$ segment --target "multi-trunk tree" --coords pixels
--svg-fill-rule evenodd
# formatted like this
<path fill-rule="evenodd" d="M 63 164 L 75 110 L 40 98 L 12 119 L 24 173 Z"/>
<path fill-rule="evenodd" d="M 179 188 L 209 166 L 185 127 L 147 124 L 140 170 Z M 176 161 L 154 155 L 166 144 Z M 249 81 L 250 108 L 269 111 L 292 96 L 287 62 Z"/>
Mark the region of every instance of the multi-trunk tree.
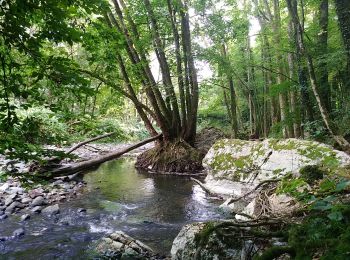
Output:
<path fill-rule="evenodd" d="M 118 69 L 108 74 L 112 77 L 123 79 L 117 83 L 96 71 L 82 71 L 93 77 L 100 80 L 116 89 L 123 95 L 131 100 L 150 135 L 155 137 L 160 131 L 163 135 L 155 148 L 141 155 L 138 159 L 137 165 L 144 168 L 161 171 L 191 171 L 201 168 L 201 155 L 193 148 L 195 141 L 199 95 L 199 90 L 197 76 L 193 54 L 191 38 L 191 33 L 187 1 L 152 1 L 148 0 L 136 1 L 113 0 L 111 8 L 104 13 L 104 22 L 116 36 L 115 48 L 108 50 L 115 59 Z M 141 102 L 140 96 L 146 96 L 148 104 Z M 97 66 L 105 66 L 97 62 Z M 159 71 L 155 71 L 155 67 L 159 67 Z M 152 58 L 157 60 L 152 62 Z"/>

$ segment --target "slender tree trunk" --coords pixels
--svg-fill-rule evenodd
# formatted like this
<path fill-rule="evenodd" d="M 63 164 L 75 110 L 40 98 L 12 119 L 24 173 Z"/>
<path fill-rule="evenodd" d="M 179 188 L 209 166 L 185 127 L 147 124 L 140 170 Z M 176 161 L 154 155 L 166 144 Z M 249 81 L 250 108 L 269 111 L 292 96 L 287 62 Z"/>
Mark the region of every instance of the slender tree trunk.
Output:
<path fill-rule="evenodd" d="M 348 70 L 350 74 L 350 1 L 348 0 L 334 0 L 336 8 L 336 12 L 338 17 L 338 21 L 342 36 L 348 60 Z"/>
<path fill-rule="evenodd" d="M 328 51 L 328 0 L 322 0 L 320 4 L 319 11 L 319 21 L 320 31 L 318 35 L 318 50 L 320 58 L 318 69 L 320 90 L 319 90 L 322 101 L 325 106 L 325 110 L 326 108 L 329 113 L 331 110 L 331 101 L 330 96 L 331 98 L 330 88 L 328 80 L 328 73 L 327 62 L 325 57 Z"/>
<path fill-rule="evenodd" d="M 297 36 L 299 48 L 306 59 L 312 89 L 317 102 L 318 107 L 321 114 L 321 116 L 326 127 L 333 139 L 339 144 L 342 149 L 349 151 L 350 149 L 350 144 L 341 136 L 336 135 L 336 133 L 330 120 L 328 113 L 323 104 L 319 94 L 319 87 L 317 83 L 316 76 L 315 72 L 312 58 L 308 52 L 305 46 L 303 36 L 303 32 L 298 15 L 297 8 L 297 4 L 295 0 L 286 0 L 289 12 L 292 18 L 294 25 L 297 29 Z"/>
<path fill-rule="evenodd" d="M 236 103 L 236 95 L 234 86 L 234 82 L 231 73 L 228 73 L 227 78 L 229 87 L 230 95 L 230 110 L 231 118 L 230 116 L 231 121 L 232 135 L 233 138 L 236 138 L 238 133 L 238 124 L 237 120 Z M 222 44 L 222 54 L 225 61 L 227 61 L 228 60 L 226 47 L 225 44 Z"/>
<path fill-rule="evenodd" d="M 291 112 L 293 116 L 293 134 L 292 132 L 293 137 L 299 138 L 301 135 L 300 111 L 299 106 L 297 100 L 297 93 L 294 87 L 289 91 L 290 98 L 290 102 Z M 293 53 L 289 51 L 288 55 L 289 75 L 289 77 L 293 80 L 295 77 L 295 57 Z M 295 47 L 295 44 L 293 44 L 294 40 L 294 27 L 292 21 L 289 22 L 288 30 L 288 34 L 290 42 L 292 47 Z"/>
<path fill-rule="evenodd" d="M 280 8 L 279 4 L 279 0 L 275 0 L 273 1 L 274 11 L 274 20 L 273 24 L 274 38 L 274 43 L 277 48 L 281 48 L 281 32 L 280 34 L 281 27 Z M 283 136 L 284 138 L 288 138 L 290 134 L 289 132 L 287 118 L 288 115 L 287 110 L 288 108 L 288 104 L 285 93 L 281 92 L 278 97 L 279 101 L 281 120 L 281 122 L 283 126 Z M 278 49 L 275 57 L 275 61 L 278 65 L 277 66 L 278 73 L 277 78 L 277 84 L 282 84 L 284 80 L 282 74 L 283 76 L 283 57 L 281 54 L 279 50 Z"/>

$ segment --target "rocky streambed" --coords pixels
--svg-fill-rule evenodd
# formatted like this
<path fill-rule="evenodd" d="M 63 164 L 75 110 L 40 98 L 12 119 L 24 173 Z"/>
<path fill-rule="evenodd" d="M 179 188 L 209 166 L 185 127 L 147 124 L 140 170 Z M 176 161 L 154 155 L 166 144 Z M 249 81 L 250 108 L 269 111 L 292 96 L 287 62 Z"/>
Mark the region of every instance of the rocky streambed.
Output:
<path fill-rule="evenodd" d="M 24 208 L 16 207 L 12 214 L 6 213 L 8 217 L 0 220 L 0 258 L 11 259 L 88 259 L 96 256 L 94 248 L 98 243 L 103 238 L 108 238 L 117 231 L 124 232 L 125 236 L 132 236 L 122 248 L 126 253 L 125 257 L 139 252 L 140 242 L 129 242 L 138 240 L 152 248 L 152 257 L 163 258 L 169 254 L 173 240 L 184 225 L 197 221 L 205 221 L 224 217 L 223 213 L 218 209 L 219 202 L 212 200 L 200 187 L 184 177 L 165 175 L 152 175 L 136 171 L 134 167 L 134 157 L 126 158 L 105 163 L 96 170 L 84 175 L 83 180 L 61 180 L 31 188 L 24 187 L 14 179 L 10 178 L 7 182 L 0 185 L 4 188 L 4 201 L 13 195 L 14 202 L 22 203 L 27 202 Z M 113 255 L 122 255 L 112 249 L 100 252 L 100 256 Z M 36 207 L 40 207 L 41 213 L 32 212 Z M 60 196 L 67 196 L 64 200 Z"/>
<path fill-rule="evenodd" d="M 200 185 L 185 177 L 161 175 L 138 172 L 134 169 L 134 159 L 123 159 L 102 164 L 97 170 L 85 175 L 84 180 L 58 180 L 50 184 L 37 186 L 32 189 L 24 189 L 16 179 L 11 178 L 5 183 L 0 184 L 1 200 L 1 218 L 0 233 L 0 252 L 5 258 L 22 259 L 46 259 L 50 258 L 75 259 L 82 259 L 98 257 L 114 259 L 164 259 L 170 257 L 170 250 L 172 259 L 250 259 L 254 255 L 261 254 L 266 248 L 276 246 L 289 247 L 278 232 L 280 223 L 269 222 L 270 218 L 289 216 L 300 208 L 297 200 L 289 194 L 279 191 L 278 184 L 282 178 L 300 179 L 304 168 L 326 167 L 330 171 L 350 167 L 350 156 L 321 143 L 294 139 L 282 140 L 249 141 L 222 139 L 216 142 L 210 149 L 203 161 L 207 175 Z M 80 157 L 86 159 L 105 152 L 102 146 L 93 146 L 80 150 Z M 257 231 L 249 225 L 260 225 L 262 220 L 266 222 L 258 231 L 270 234 L 269 238 L 257 239 Z M 296 188 L 303 190 L 311 189 L 312 184 L 306 181 Z M 223 202 L 217 200 L 218 196 L 227 200 Z M 323 179 L 324 175 L 316 176 L 316 180 Z"/>

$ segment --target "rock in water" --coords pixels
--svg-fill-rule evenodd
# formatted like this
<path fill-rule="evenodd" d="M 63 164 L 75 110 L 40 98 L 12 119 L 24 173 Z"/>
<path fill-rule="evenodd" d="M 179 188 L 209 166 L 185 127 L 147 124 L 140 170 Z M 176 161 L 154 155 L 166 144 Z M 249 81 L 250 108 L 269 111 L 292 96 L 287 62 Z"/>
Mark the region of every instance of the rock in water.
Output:
<path fill-rule="evenodd" d="M 13 237 L 17 238 L 23 236 L 24 236 L 25 232 L 23 228 L 18 228 L 20 229 L 16 229 L 13 233 Z"/>
<path fill-rule="evenodd" d="M 84 208 L 78 208 L 77 212 L 80 213 L 86 213 L 86 209 Z"/>
<path fill-rule="evenodd" d="M 25 221 L 29 219 L 30 219 L 30 215 L 29 214 L 25 214 L 21 216 L 21 221 Z"/>
<path fill-rule="evenodd" d="M 115 257 L 115 259 L 157 259 L 156 255 L 152 249 L 138 240 L 134 239 L 121 231 L 117 231 L 112 234 L 102 239 L 101 240 L 96 247 L 96 250 L 99 256 L 104 257 Z"/>
<path fill-rule="evenodd" d="M 330 146 L 313 141 L 294 139 L 276 140 L 278 139 L 267 139 L 263 141 L 247 141 L 235 139 L 223 139 L 216 142 L 211 148 L 203 160 L 203 164 L 208 173 L 205 182 L 206 187 L 214 193 L 239 196 L 247 192 L 257 184 L 265 180 L 283 177 L 288 174 L 298 175 L 301 168 L 307 165 L 312 165 L 321 164 L 327 167 L 344 167 L 350 165 L 350 156 L 343 152 L 332 149 Z"/>
<path fill-rule="evenodd" d="M 49 206 L 43 209 L 42 212 L 42 213 L 52 215 L 58 214 L 60 211 L 59 206 L 58 204 L 54 204 L 56 205 Z"/>

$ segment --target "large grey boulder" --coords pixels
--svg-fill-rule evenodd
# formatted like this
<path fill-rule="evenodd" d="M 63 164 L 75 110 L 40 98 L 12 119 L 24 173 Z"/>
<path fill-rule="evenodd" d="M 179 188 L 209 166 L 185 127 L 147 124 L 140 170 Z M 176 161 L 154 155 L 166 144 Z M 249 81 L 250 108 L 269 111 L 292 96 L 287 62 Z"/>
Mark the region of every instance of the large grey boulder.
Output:
<path fill-rule="evenodd" d="M 206 187 L 214 193 L 225 195 L 230 195 L 239 196 L 249 191 L 257 184 L 265 180 L 273 179 L 282 177 L 288 174 L 298 175 L 301 168 L 307 165 L 312 165 L 321 164 L 330 168 L 344 167 L 350 165 L 350 156 L 343 152 L 332 149 L 330 146 L 313 141 L 294 139 L 276 140 L 278 139 L 267 139 L 263 141 L 247 141 L 235 139 L 223 139 L 216 142 L 208 152 L 203 160 L 203 164 L 208 173 L 205 182 Z"/>
<path fill-rule="evenodd" d="M 222 259 L 238 260 L 245 259 L 244 256 L 247 250 L 248 242 L 241 241 L 234 237 L 223 239 L 219 237 L 217 233 L 212 230 L 213 223 L 209 222 L 205 223 L 200 222 L 189 224 L 183 227 L 173 242 L 171 253 L 171 260 L 190 260 L 199 259 L 203 260 Z M 237 234 L 237 238 L 241 235 Z"/>

